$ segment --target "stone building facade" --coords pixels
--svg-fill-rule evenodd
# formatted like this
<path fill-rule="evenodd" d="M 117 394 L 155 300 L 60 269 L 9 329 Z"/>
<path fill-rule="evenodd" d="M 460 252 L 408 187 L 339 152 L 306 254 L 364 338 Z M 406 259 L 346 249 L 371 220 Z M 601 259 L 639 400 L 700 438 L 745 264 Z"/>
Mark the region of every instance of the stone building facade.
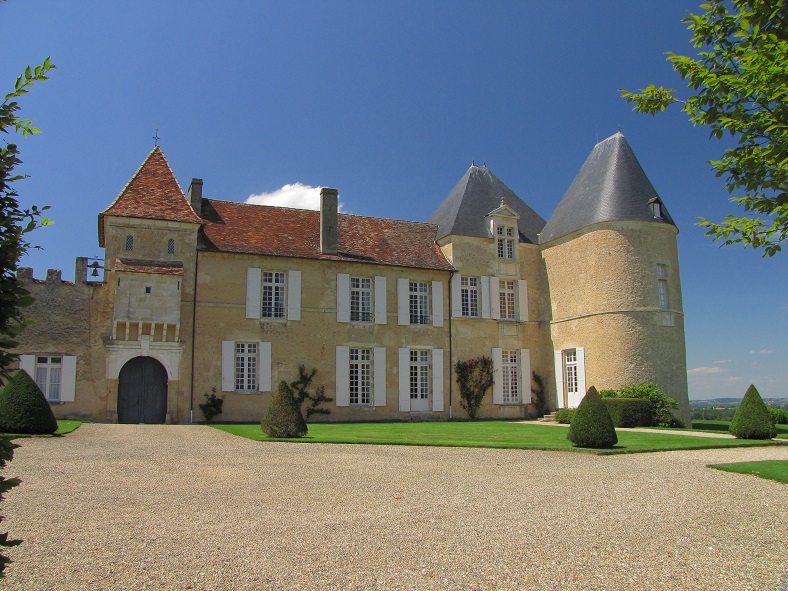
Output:
<path fill-rule="evenodd" d="M 78 258 L 75 283 L 62 282 L 58 271 L 49 271 L 45 281 L 34 280 L 28 268 L 19 272 L 37 300 L 28 314 L 36 323 L 20 338 L 20 363 L 45 389 L 56 415 L 101 421 L 186 423 L 203 419 L 198 406 L 211 391 L 224 396 L 223 421 L 258 421 L 279 381 L 294 381 L 300 365 L 317 369 L 314 383 L 325 385 L 331 415 L 317 415 L 324 420 L 421 420 L 465 417 L 453 368 L 457 362 L 484 355 L 493 358 L 494 384 L 478 415 L 487 418 L 526 418 L 534 415 L 532 375 L 537 372 L 546 386 L 547 408 L 576 407 L 588 385 L 603 389 L 652 380 L 680 402 L 679 418 L 689 419 L 682 305 L 675 225 L 620 132 L 597 145 L 549 220 L 545 221 L 484 166 L 473 165 L 426 223 L 338 214 L 336 189 L 322 189 L 320 211 L 250 205 L 202 197 L 203 181 L 194 178 L 184 195 L 160 148 L 155 148 L 112 204 L 99 215 L 99 244 L 106 252 L 100 281 L 87 282 L 87 260 Z"/>

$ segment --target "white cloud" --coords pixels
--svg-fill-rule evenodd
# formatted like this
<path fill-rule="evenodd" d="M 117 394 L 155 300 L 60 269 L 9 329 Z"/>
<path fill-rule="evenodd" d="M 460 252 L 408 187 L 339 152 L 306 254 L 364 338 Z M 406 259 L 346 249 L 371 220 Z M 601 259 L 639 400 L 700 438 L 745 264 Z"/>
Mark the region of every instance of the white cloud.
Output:
<path fill-rule="evenodd" d="M 722 360 L 716 360 L 712 362 L 716 365 L 721 364 L 735 363 L 734 362 L 734 360 L 730 359 L 724 359 Z"/>
<path fill-rule="evenodd" d="M 253 194 L 247 198 L 246 203 L 252 204 L 296 208 L 298 209 L 319 210 L 320 206 L 320 191 L 322 187 L 314 187 L 297 182 L 292 184 L 287 184 L 277 190 L 267 193 Z M 341 202 L 339 206 L 339 211 L 343 210 Z"/>
<path fill-rule="evenodd" d="M 713 374 L 720 373 L 725 371 L 722 367 L 697 367 L 687 371 L 688 375 L 698 375 Z"/>
<path fill-rule="evenodd" d="M 772 354 L 773 350 L 764 348 L 756 351 L 757 350 L 753 350 L 749 351 L 750 355 L 760 354 L 758 355 L 767 355 Z"/>
<path fill-rule="evenodd" d="M 740 376 L 730 376 L 732 377 L 728 377 L 724 380 L 727 382 L 732 382 L 739 381 L 743 378 Z"/>

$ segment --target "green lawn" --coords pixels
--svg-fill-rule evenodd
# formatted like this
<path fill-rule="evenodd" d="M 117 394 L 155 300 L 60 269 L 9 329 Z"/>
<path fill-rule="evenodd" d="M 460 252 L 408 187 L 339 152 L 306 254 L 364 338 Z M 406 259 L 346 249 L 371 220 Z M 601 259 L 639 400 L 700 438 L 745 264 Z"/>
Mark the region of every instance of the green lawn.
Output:
<path fill-rule="evenodd" d="M 730 421 L 709 420 L 695 420 L 692 422 L 693 430 L 697 430 L 711 432 L 717 432 L 728 433 L 730 425 Z M 788 425 L 782 424 L 776 424 L 777 434 L 777 438 L 782 439 L 788 439 Z"/>
<path fill-rule="evenodd" d="M 652 433 L 630 432 L 618 432 L 619 442 L 614 448 L 605 450 L 587 450 L 576 448 L 566 439 L 567 429 L 554 426 L 531 425 L 506 421 L 475 421 L 477 422 L 360 423 L 309 424 L 309 434 L 304 438 L 276 440 L 304 443 L 388 444 L 393 445 L 441 446 L 586 451 L 603 454 L 627 453 L 767 445 L 780 445 L 774 442 L 753 440 L 718 439 Z M 272 441 L 260 431 L 260 424 L 213 424 L 209 426 L 257 441 Z"/>
<path fill-rule="evenodd" d="M 37 437 L 48 437 L 65 435 L 74 431 L 83 423 L 83 421 L 73 420 L 58 420 L 58 430 L 52 435 L 38 435 L 22 434 L 6 433 L 2 435 L 11 439 L 36 436 Z"/>
<path fill-rule="evenodd" d="M 757 476 L 761 478 L 788 484 L 788 460 L 768 460 L 764 461 L 733 463 L 717 464 L 708 465 L 710 468 L 742 474 L 747 474 Z"/>

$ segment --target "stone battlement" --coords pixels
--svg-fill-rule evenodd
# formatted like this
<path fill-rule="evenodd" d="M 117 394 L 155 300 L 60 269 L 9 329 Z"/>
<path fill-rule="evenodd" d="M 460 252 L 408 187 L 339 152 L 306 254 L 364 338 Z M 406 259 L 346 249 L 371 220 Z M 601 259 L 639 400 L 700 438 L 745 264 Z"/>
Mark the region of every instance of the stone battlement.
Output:
<path fill-rule="evenodd" d="M 87 257 L 77 257 L 75 261 L 75 266 L 74 281 L 64 281 L 62 278 L 62 271 L 59 269 L 48 269 L 46 275 L 46 279 L 36 279 L 33 275 L 33 269 L 30 267 L 20 267 L 17 271 L 17 278 L 20 282 L 32 284 L 56 286 L 101 285 L 104 283 L 104 269 L 100 270 L 100 276 L 94 281 L 88 281 L 88 261 Z"/>

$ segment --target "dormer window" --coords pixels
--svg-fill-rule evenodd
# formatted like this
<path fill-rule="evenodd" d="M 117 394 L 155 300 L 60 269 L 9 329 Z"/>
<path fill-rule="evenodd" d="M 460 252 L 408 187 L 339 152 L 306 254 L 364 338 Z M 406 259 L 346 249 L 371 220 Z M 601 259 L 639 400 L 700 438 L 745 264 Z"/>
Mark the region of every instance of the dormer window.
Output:
<path fill-rule="evenodd" d="M 133 251 L 133 245 L 134 241 L 133 236 L 130 235 L 126 237 L 125 244 L 125 249 L 128 253 L 129 252 Z"/>
<path fill-rule="evenodd" d="M 514 228 L 510 226 L 504 226 L 498 225 L 496 228 L 496 234 L 498 258 L 507 259 L 515 259 L 515 235 Z"/>

